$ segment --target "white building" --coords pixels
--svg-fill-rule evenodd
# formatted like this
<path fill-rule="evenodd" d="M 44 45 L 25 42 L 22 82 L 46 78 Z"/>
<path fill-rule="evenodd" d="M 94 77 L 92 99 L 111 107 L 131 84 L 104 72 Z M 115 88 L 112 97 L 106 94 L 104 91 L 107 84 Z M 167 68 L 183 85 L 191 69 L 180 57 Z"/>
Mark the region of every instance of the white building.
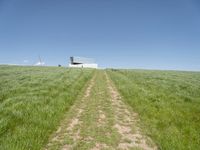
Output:
<path fill-rule="evenodd" d="M 70 62 L 69 67 L 84 68 L 98 68 L 98 64 L 95 63 L 93 59 L 89 58 L 77 57 L 70 57 Z"/>

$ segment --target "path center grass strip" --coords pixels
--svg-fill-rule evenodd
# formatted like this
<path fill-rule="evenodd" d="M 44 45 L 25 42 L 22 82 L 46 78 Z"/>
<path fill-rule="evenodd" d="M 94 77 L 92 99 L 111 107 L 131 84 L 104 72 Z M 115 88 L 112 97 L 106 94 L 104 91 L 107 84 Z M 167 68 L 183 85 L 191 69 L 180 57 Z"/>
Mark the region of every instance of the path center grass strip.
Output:
<path fill-rule="evenodd" d="M 63 116 L 74 102 L 77 96 L 87 81 L 91 78 L 93 74 L 93 70 L 81 69 L 71 69 L 52 67 L 22 67 L 0 66 L 0 149 L 5 150 L 20 150 L 24 149 L 25 150 L 29 149 L 36 150 L 41 149 L 48 140 L 49 136 L 56 128 Z"/>
<path fill-rule="evenodd" d="M 200 149 L 200 72 L 156 71 L 130 70 L 108 70 L 108 75 L 109 74 L 127 103 L 138 113 L 141 120 L 141 125 L 143 125 L 143 128 L 147 135 L 151 136 L 154 141 L 158 145 L 160 149 L 169 150 L 186 150 L 190 149 L 193 150 Z"/>

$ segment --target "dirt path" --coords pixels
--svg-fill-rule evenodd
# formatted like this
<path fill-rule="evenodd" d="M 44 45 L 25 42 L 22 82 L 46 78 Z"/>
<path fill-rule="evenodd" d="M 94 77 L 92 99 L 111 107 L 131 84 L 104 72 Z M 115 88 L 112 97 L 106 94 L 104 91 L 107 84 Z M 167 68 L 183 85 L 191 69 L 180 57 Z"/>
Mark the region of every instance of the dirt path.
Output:
<path fill-rule="evenodd" d="M 123 150 L 130 149 L 137 149 L 152 150 L 156 149 L 152 141 L 141 133 L 140 129 L 137 125 L 138 119 L 137 114 L 133 112 L 128 106 L 123 103 L 119 94 L 106 73 L 103 71 L 97 71 L 96 75 L 92 79 L 89 84 L 84 94 L 80 100 L 78 99 L 75 104 L 62 122 L 60 126 L 56 132 L 51 137 L 49 142 L 44 149 L 62 149 L 60 150 L 83 149 L 95 150 L 104 149 L 112 150 L 119 149 Z"/>

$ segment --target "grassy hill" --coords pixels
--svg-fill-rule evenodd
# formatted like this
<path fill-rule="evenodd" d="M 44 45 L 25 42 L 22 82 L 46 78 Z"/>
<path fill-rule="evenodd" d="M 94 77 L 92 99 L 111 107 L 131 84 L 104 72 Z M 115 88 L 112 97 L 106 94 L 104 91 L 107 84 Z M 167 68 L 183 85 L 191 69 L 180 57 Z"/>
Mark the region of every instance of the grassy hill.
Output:
<path fill-rule="evenodd" d="M 94 74 L 94 70 L 86 69 L 70 69 L 59 67 L 31 67 L 9 66 L 0 66 L 0 149 L 6 150 L 31 149 L 41 149 L 48 142 L 50 134 L 55 131 L 64 116 L 77 98 L 86 88 L 86 84 Z M 137 112 L 140 119 L 140 126 L 145 134 L 152 138 L 160 149 L 172 150 L 199 149 L 200 141 L 200 73 L 196 72 L 166 71 L 127 70 L 117 70 L 111 69 L 106 71 L 122 95 L 125 102 L 132 107 L 133 111 Z M 102 81 L 102 86 L 105 86 Z"/>
<path fill-rule="evenodd" d="M 200 148 L 200 80 L 200 72 L 188 72 L 166 71 L 156 71 L 134 70 L 107 70 L 112 79 L 123 96 L 125 101 L 132 107 L 134 111 L 139 113 L 139 116 L 141 120 L 141 125 L 147 134 L 152 137 L 159 147 L 161 149 L 179 150 L 190 149 L 192 150 Z"/>
<path fill-rule="evenodd" d="M 93 73 L 93 70 L 70 69 L 54 67 L 36 67 L 0 66 L 0 149 L 3 150 L 36 149 L 40 149 L 46 143 L 48 139 L 50 134 L 55 130 L 64 113 L 66 113 L 70 107 L 73 103 L 79 93 L 84 87 L 85 83 L 90 79 Z"/>

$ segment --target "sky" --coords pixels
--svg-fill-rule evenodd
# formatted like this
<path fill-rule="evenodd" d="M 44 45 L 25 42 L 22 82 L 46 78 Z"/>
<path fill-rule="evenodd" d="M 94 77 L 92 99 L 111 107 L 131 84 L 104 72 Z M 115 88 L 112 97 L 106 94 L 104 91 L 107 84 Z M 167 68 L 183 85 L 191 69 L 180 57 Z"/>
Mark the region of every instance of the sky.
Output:
<path fill-rule="evenodd" d="M 125 68 L 175 70 L 191 70 L 200 71 L 200 0 L 0 0 L 0 64 L 12 64 L 31 65 L 36 64 L 40 56 L 47 66 L 56 66 L 60 63 L 63 67 L 68 65 L 70 56 L 77 56 L 94 58 L 101 68 Z"/>

